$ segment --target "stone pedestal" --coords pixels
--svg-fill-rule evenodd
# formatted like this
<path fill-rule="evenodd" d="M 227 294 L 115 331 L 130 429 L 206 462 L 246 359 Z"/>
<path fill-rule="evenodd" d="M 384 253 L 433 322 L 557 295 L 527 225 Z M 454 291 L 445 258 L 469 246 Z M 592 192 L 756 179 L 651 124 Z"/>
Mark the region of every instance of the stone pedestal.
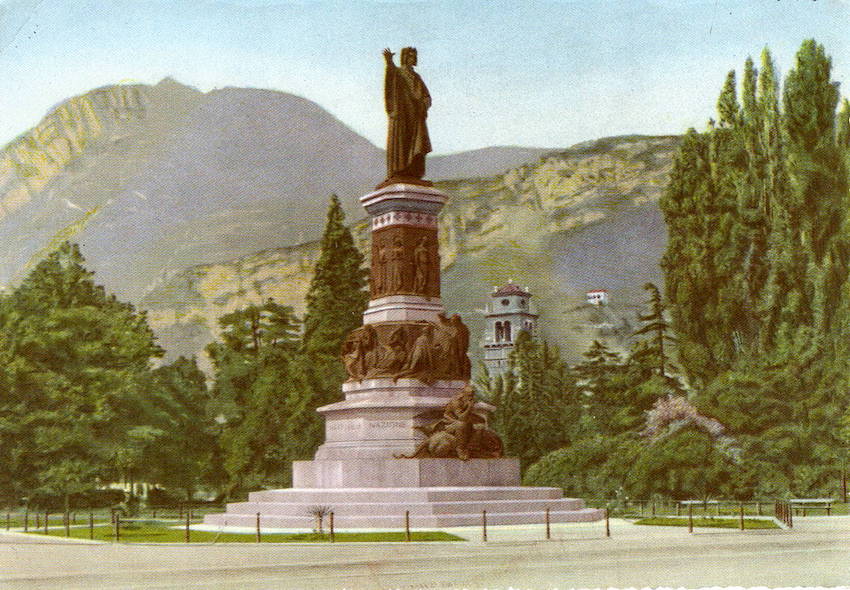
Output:
<path fill-rule="evenodd" d="M 406 459 L 377 459 L 319 459 L 312 461 L 297 461 L 293 463 L 293 487 L 298 488 L 409 488 L 472 486 L 483 487 L 520 485 L 520 462 L 514 458 L 482 459 L 470 459 L 466 461 L 455 459 L 422 458 Z"/>
<path fill-rule="evenodd" d="M 318 412 L 325 418 L 325 443 L 320 446 L 315 456 L 317 460 L 331 459 L 336 460 L 373 458 L 384 459 L 394 459 L 401 455 L 409 455 L 415 452 L 416 448 L 424 437 L 415 427 L 430 424 L 441 416 L 442 409 L 451 398 L 467 384 L 463 381 L 438 381 L 429 385 L 414 379 L 397 379 L 380 378 L 346 383 L 342 386 L 346 400 L 318 408 Z M 483 413 L 492 411 L 493 407 L 487 404 L 479 403 L 476 408 Z"/>
<path fill-rule="evenodd" d="M 547 508 L 553 523 L 603 519 L 604 511 L 585 508 L 582 500 L 563 498 L 559 489 L 520 487 L 520 465 L 515 458 L 399 458 L 414 454 L 425 436 L 417 427 L 429 425 L 440 419 L 448 402 L 466 386 L 470 367 L 466 352 L 468 333 L 458 318 L 447 319 L 440 297 L 439 256 L 437 249 L 437 215 L 448 197 L 435 188 L 410 184 L 392 184 L 360 198 L 372 218 L 371 300 L 363 316 L 364 326 L 349 336 L 343 356 L 351 379 L 343 385 L 344 400 L 317 409 L 325 420 L 325 439 L 312 460 L 293 463 L 293 489 L 251 492 L 248 502 L 230 503 L 225 514 L 205 516 L 205 523 L 254 527 L 257 512 L 266 527 L 309 528 L 315 523 L 310 508 L 324 505 L 334 512 L 337 527 L 402 528 L 406 511 L 417 528 L 480 524 L 482 509 L 487 511 L 490 524 L 540 523 Z M 479 401 L 474 410 L 484 421 L 495 408 Z"/>

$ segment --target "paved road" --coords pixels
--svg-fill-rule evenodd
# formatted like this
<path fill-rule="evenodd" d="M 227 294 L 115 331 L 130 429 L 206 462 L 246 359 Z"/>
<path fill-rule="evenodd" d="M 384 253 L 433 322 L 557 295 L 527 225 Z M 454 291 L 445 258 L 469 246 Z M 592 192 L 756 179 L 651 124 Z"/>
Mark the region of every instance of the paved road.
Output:
<path fill-rule="evenodd" d="M 554 541 L 540 541 L 540 527 L 492 528 L 487 545 L 479 542 L 480 532 L 469 530 L 470 543 L 413 544 L 259 545 L 252 544 L 171 546 L 33 542 L 19 535 L 0 535 L 0 588 L 61 589 L 136 588 L 328 589 L 439 588 L 541 588 L 655 586 L 833 586 L 850 584 L 850 517 L 796 519 L 794 531 L 735 531 L 703 529 L 690 536 L 685 529 L 636 526 L 612 520 L 612 538 L 605 539 L 598 524 L 556 528 Z"/>

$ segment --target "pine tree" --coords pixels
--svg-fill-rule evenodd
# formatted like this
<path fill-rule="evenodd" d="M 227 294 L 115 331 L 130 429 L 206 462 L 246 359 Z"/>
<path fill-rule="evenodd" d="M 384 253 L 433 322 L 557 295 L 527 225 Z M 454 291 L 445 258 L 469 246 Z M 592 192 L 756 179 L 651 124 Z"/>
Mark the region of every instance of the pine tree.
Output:
<path fill-rule="evenodd" d="M 670 335 L 670 327 L 665 317 L 665 309 L 660 291 L 653 283 L 646 283 L 643 288 L 650 293 L 650 311 L 646 314 L 640 314 L 639 318 L 643 325 L 633 335 L 651 334 L 652 338 L 651 350 L 655 359 L 656 372 L 664 377 L 667 364 L 667 356 L 665 352 L 665 342 L 672 342 L 676 340 Z"/>
<path fill-rule="evenodd" d="M 338 198 L 334 195 L 331 200 L 324 232 L 321 241 L 321 253 L 306 297 L 307 309 L 304 324 L 303 347 L 308 353 L 337 356 L 347 335 L 362 323 L 362 314 L 369 296 L 366 291 L 366 272 L 363 268 L 364 257 L 355 246 L 351 232 L 344 224 L 344 215 Z"/>

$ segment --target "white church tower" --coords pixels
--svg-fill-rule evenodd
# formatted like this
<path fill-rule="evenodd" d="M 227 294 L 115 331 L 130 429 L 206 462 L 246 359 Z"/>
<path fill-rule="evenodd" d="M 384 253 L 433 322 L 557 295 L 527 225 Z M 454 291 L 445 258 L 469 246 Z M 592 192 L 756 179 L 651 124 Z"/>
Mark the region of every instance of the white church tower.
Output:
<path fill-rule="evenodd" d="M 508 369 L 508 360 L 518 334 L 522 329 L 534 336 L 538 315 L 534 313 L 530 302 L 531 294 L 526 290 L 509 281 L 507 285 L 501 287 L 495 286 L 485 313 L 486 322 L 485 335 L 483 344 L 485 364 L 491 376 L 503 373 Z"/>

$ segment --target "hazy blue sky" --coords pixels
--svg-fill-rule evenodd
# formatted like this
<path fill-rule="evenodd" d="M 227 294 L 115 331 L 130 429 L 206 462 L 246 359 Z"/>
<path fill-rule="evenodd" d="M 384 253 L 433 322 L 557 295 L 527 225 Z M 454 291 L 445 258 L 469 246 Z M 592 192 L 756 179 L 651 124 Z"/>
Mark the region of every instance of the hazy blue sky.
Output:
<path fill-rule="evenodd" d="M 331 2 L 256 0 L 0 0 L 0 144 L 35 124 L 53 104 L 92 88 L 121 81 L 155 83 L 167 75 L 203 90 L 230 85 L 280 89 L 312 99 L 378 145 L 382 145 L 386 127 L 382 104 L 382 47 L 416 46 L 419 50 L 419 70 L 435 99 L 429 121 L 435 152 L 448 152 L 499 144 L 558 147 L 601 136 L 631 133 L 680 133 L 689 126 L 701 127 L 713 113 L 715 99 L 728 69 L 740 69 L 747 55 L 757 56 L 763 46 L 770 46 L 781 72 L 787 71 L 803 38 L 816 37 L 833 57 L 834 77 L 850 86 L 850 4 L 849 0 L 561 1 L 361 1 Z"/>

